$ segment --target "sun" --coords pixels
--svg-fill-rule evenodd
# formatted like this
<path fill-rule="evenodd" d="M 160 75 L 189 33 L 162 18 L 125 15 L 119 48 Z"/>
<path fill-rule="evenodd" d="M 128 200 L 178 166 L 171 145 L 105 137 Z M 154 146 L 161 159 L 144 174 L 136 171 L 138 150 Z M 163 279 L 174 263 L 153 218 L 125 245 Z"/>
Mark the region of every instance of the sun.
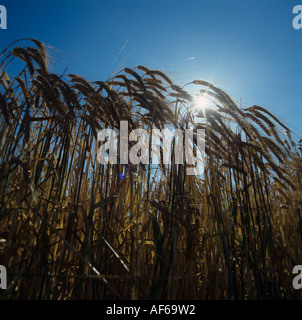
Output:
<path fill-rule="evenodd" d="M 212 102 L 207 94 L 206 93 L 201 95 L 199 94 L 194 96 L 193 101 L 193 108 L 197 111 L 203 111 L 208 108 L 212 105 Z"/>

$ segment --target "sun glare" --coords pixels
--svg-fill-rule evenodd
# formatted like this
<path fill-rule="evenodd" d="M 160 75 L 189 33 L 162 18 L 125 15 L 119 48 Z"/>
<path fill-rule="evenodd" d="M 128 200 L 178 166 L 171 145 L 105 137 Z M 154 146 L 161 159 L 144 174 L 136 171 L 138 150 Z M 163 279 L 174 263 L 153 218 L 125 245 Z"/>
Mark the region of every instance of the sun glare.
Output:
<path fill-rule="evenodd" d="M 202 111 L 211 106 L 212 103 L 207 94 L 202 94 L 204 95 L 198 95 L 194 96 L 193 101 L 193 106 L 196 111 Z"/>

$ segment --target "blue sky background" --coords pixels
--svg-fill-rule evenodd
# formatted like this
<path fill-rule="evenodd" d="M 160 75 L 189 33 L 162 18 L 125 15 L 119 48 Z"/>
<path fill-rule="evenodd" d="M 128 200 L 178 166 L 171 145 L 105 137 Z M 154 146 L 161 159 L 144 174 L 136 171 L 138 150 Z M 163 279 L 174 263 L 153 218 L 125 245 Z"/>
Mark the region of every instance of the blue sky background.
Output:
<path fill-rule="evenodd" d="M 8 14 L 8 30 L 0 30 L 0 50 L 16 39 L 27 37 L 38 39 L 56 48 L 51 52 L 56 61 L 52 63 L 54 72 L 60 73 L 67 67 L 69 73 L 77 73 L 91 80 L 105 80 L 113 73 L 125 67 L 134 67 L 139 64 L 165 71 L 177 84 L 182 85 L 196 79 L 206 79 L 227 92 L 235 99 L 242 99 L 243 107 L 255 104 L 266 107 L 275 114 L 295 132 L 299 138 L 302 134 L 302 29 L 296 31 L 292 26 L 293 15 L 292 10 L 295 5 L 302 4 L 302 0 L 218 0 L 149 0 L 112 0 L 108 1 L 78 0 L 25 0 L 0 0 L 0 4 L 6 6 Z"/>

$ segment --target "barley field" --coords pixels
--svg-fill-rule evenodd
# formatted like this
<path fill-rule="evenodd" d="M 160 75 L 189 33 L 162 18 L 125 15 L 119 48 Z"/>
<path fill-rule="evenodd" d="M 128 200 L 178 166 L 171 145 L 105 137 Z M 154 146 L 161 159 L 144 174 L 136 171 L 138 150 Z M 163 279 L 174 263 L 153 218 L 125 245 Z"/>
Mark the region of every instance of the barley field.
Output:
<path fill-rule="evenodd" d="M 261 106 L 242 107 L 221 89 L 204 80 L 194 80 L 182 87 L 175 83 L 164 73 L 141 65 L 133 69 L 125 68 L 106 81 L 89 81 L 76 74 L 57 74 L 51 71 L 51 56 L 46 45 L 37 40 L 29 39 L 16 42 L 3 50 L 0 57 L 0 107 L 1 113 L 0 148 L 0 263 L 8 268 L 8 288 L 0 293 L 2 299 L 41 299 L 45 300 L 102 299 L 112 300 L 127 299 L 190 299 L 194 300 L 221 299 L 302 299 L 301 291 L 292 287 L 293 267 L 302 263 L 302 149 L 294 134 L 271 112 Z M 128 121 L 129 129 L 143 128 L 149 131 L 155 127 L 161 129 L 167 126 L 184 130 L 190 128 L 205 130 L 205 144 L 204 175 L 186 175 L 187 164 L 164 164 L 100 164 L 97 160 L 97 133 L 104 128 L 119 129 L 120 121 Z M 207 92 L 216 106 L 193 113 L 190 87 L 202 93 Z"/>

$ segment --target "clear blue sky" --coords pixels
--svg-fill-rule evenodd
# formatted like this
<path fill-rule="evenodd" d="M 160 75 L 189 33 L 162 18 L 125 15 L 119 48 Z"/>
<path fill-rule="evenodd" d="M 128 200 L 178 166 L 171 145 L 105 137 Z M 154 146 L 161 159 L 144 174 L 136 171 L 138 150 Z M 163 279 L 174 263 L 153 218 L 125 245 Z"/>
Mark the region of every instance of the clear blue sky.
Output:
<path fill-rule="evenodd" d="M 302 4 L 302 0 L 193 0 L 123 0 L 84 0 L 0 0 L 0 4 L 6 6 L 8 14 L 8 30 L 0 30 L 0 45 L 1 49 L 16 39 L 26 37 L 38 39 L 61 51 L 52 52 L 57 61 L 53 66 L 55 72 L 61 73 L 67 66 L 69 73 L 77 73 L 91 80 L 106 80 L 114 71 L 118 71 L 124 67 L 134 67 L 139 64 L 165 71 L 174 80 L 180 85 L 196 79 L 207 79 L 226 91 L 235 99 L 242 99 L 243 107 L 256 104 L 266 107 L 273 112 L 293 130 L 298 136 L 302 136 L 302 29 L 296 31 L 292 26 L 294 4 Z"/>

